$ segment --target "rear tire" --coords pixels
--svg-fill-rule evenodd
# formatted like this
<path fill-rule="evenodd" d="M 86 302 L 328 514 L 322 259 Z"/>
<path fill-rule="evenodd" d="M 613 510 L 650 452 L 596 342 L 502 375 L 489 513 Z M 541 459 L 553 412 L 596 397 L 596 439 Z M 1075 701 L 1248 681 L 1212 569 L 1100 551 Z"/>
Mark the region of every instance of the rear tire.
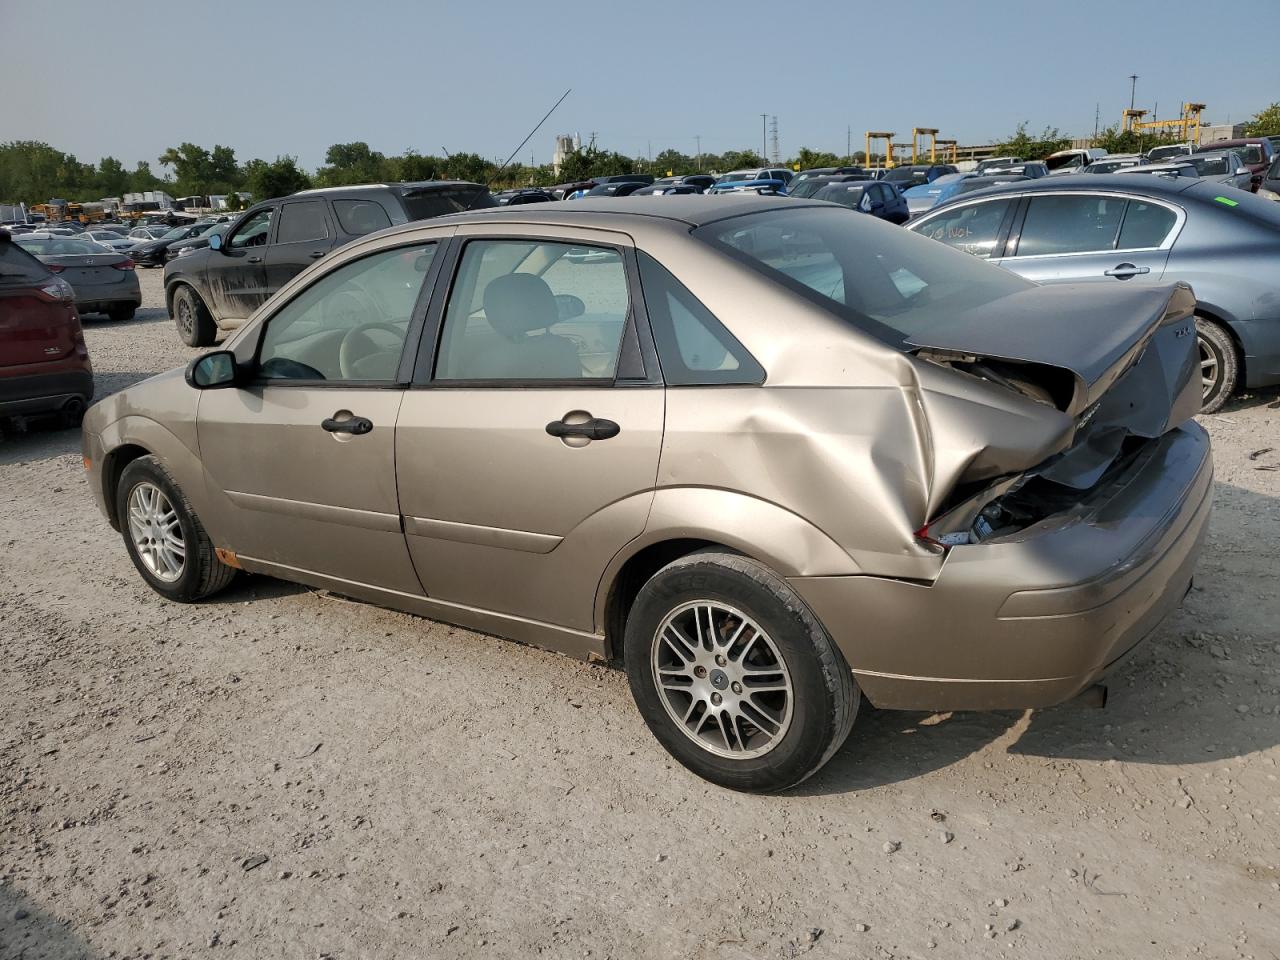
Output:
<path fill-rule="evenodd" d="M 1216 322 L 1196 316 L 1198 359 L 1202 382 L 1202 413 L 1208 414 L 1218 411 L 1236 391 L 1239 374 L 1239 362 L 1234 343 L 1230 335 Z"/>
<path fill-rule="evenodd" d="M 120 305 L 111 307 L 108 311 L 108 315 L 111 320 L 117 322 L 122 322 L 130 320 L 134 317 L 137 307 L 131 303 L 126 305 Z"/>
<path fill-rule="evenodd" d="M 217 557 L 212 543 L 189 501 L 160 461 L 155 456 L 143 456 L 129 463 L 123 471 L 115 493 L 116 513 L 127 550 L 135 566 L 149 586 L 162 596 L 178 602 L 194 602 L 224 589 L 234 578 L 237 570 L 222 563 Z"/>
<path fill-rule="evenodd" d="M 682 765 L 706 780 L 731 789 L 758 792 L 778 791 L 797 785 L 823 766 L 847 738 L 857 710 L 860 694 L 842 654 L 802 600 L 782 578 L 756 560 L 709 549 L 691 554 L 663 567 L 641 589 L 627 619 L 623 657 L 633 696 L 650 731 Z"/>
<path fill-rule="evenodd" d="M 198 294 L 189 285 L 183 284 L 175 291 L 173 298 L 174 319 L 181 339 L 187 346 L 202 347 L 211 345 L 216 341 L 217 328 L 212 316 Z"/>

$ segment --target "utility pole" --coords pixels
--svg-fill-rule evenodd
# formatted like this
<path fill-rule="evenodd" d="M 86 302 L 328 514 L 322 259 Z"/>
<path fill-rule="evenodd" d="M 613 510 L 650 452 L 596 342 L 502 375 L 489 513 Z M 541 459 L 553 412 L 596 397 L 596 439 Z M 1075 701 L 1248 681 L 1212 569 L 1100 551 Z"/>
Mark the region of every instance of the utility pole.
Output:
<path fill-rule="evenodd" d="M 773 116 L 770 123 L 772 150 L 771 160 L 775 165 L 781 163 L 779 142 L 777 117 Z"/>
<path fill-rule="evenodd" d="M 701 173 L 701 158 L 700 135 L 695 135 L 696 147 L 696 164 L 697 172 Z"/>
<path fill-rule="evenodd" d="M 1096 140 L 1098 136 L 1100 127 L 1100 102 L 1097 102 L 1095 106 L 1095 122 L 1094 139 Z"/>
<path fill-rule="evenodd" d="M 847 128 L 846 160 L 846 163 L 852 164 L 851 135 L 851 124 Z"/>
<path fill-rule="evenodd" d="M 1139 77 L 1136 75 L 1130 75 L 1129 79 L 1131 80 L 1131 97 L 1130 110 L 1134 109 L 1136 100 L 1136 82 Z"/>
<path fill-rule="evenodd" d="M 763 163 L 767 163 L 767 123 L 768 115 L 762 112 L 761 116 L 762 122 L 762 151 L 760 156 Z"/>

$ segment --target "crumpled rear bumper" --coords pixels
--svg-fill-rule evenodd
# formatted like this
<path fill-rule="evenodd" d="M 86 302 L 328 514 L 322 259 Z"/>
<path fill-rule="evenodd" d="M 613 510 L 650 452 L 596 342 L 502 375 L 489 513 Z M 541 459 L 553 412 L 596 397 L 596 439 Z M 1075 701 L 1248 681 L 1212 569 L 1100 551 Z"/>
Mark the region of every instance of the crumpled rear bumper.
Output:
<path fill-rule="evenodd" d="M 839 645 L 870 702 L 885 708 L 943 710 L 1045 707 L 1069 699 L 1093 683 L 1175 609 L 1187 591 L 1207 531 L 1212 497 L 1212 457 L 1207 433 L 1193 420 L 1155 440 L 1130 469 L 1085 497 L 1076 509 L 1051 517 L 1012 536 L 951 549 L 937 580 L 929 584 L 862 576 L 795 578 L 790 581 Z"/>

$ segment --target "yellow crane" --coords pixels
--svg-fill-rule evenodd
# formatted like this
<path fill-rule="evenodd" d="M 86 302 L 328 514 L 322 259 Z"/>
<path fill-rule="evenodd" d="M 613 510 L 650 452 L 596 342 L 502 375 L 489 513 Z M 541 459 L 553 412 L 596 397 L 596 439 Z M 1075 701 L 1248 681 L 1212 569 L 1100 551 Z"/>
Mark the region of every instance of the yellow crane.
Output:
<path fill-rule="evenodd" d="M 958 159 L 958 141 L 953 139 L 938 139 L 934 142 L 936 147 L 949 147 L 949 162 L 953 164 L 957 163 Z M 948 151 L 944 149 L 944 158 Z"/>
<path fill-rule="evenodd" d="M 1203 103 L 1186 102 L 1182 106 L 1178 120 L 1171 119 L 1144 121 L 1148 111 L 1140 109 L 1125 109 L 1122 114 L 1122 131 L 1140 133 L 1147 130 L 1180 130 L 1183 138 L 1193 143 L 1198 143 L 1203 112 L 1208 106 Z"/>
<path fill-rule="evenodd" d="M 865 161 L 869 166 L 871 162 L 873 141 L 884 140 L 886 144 L 886 149 L 884 165 L 886 169 L 895 166 L 893 152 L 894 146 L 892 139 L 896 134 L 895 132 L 867 131 L 865 135 Z"/>
<path fill-rule="evenodd" d="M 919 163 L 919 137 L 924 136 L 930 137 L 930 146 L 929 159 L 931 163 L 936 162 L 937 142 L 937 135 L 940 131 L 936 128 L 929 128 L 913 127 L 911 147 L 912 164 Z"/>

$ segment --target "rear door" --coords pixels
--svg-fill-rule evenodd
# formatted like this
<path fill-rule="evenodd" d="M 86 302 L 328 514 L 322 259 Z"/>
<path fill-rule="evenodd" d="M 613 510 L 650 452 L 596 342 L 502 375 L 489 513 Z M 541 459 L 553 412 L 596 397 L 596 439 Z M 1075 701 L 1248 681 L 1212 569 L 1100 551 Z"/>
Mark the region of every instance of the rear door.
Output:
<path fill-rule="evenodd" d="M 245 217 L 225 238 L 221 249 L 211 253 L 206 262 L 206 281 L 213 311 L 219 319 L 244 321 L 268 298 L 266 252 L 278 206 L 272 205 L 257 209 Z"/>
<path fill-rule="evenodd" d="M 664 393 L 655 359 L 645 360 L 644 307 L 637 287 L 633 246 L 626 235 L 596 230 L 510 225 L 499 234 L 479 226 L 460 228 L 451 286 L 429 315 L 427 331 L 437 324 L 439 337 L 425 335 L 414 387 L 405 395 L 396 430 L 397 481 L 409 549 L 428 597 L 587 632 L 594 629 L 595 583 L 610 559 L 643 528 L 653 496 L 664 422 Z"/>
<path fill-rule="evenodd" d="M 1020 275 L 1037 282 L 1156 282 L 1162 278 L 1171 247 L 1186 216 L 1178 207 L 1144 197 L 1092 192 L 1088 193 L 1036 193 L 1027 196 L 1004 249 L 1005 256 L 992 260 Z"/>
<path fill-rule="evenodd" d="M 319 198 L 288 201 L 281 204 L 274 239 L 266 250 L 267 288 L 271 291 L 277 290 L 307 267 L 327 254 L 335 242 L 335 230 L 324 200 Z"/>

